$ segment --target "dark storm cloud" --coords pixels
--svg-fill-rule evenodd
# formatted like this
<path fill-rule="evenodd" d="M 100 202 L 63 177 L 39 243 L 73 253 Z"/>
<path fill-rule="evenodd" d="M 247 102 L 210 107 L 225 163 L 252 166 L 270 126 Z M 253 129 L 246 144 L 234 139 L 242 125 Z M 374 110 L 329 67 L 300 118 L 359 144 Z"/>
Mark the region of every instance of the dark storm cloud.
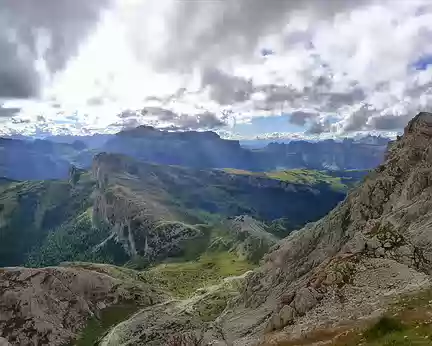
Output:
<path fill-rule="evenodd" d="M 78 46 L 97 22 L 101 9 L 107 6 L 111 0 L 0 0 L 0 97 L 15 98 L 26 98 L 37 96 L 40 88 L 41 74 L 36 65 L 36 60 L 44 60 L 50 73 L 60 70 L 64 67 L 70 57 L 77 53 Z"/>
<path fill-rule="evenodd" d="M 256 48 L 260 38 L 269 33 L 277 32 L 289 21 L 289 17 L 294 11 L 304 9 L 317 14 L 320 18 L 369 2 L 361 0 L 311 0 L 295 1 L 273 0 L 221 0 L 219 1 L 176 1 L 177 7 L 174 15 L 169 22 L 169 30 L 172 34 L 167 41 L 164 51 L 158 62 L 164 67 L 171 68 L 175 67 L 184 69 L 197 63 L 204 66 L 209 66 L 214 62 L 231 55 L 250 55 Z"/>
<path fill-rule="evenodd" d="M 202 73 L 202 87 L 208 87 L 210 92 L 210 97 L 221 105 L 227 105 L 248 100 L 253 90 L 252 81 L 243 78 L 228 74 L 215 68 L 206 68 Z"/>

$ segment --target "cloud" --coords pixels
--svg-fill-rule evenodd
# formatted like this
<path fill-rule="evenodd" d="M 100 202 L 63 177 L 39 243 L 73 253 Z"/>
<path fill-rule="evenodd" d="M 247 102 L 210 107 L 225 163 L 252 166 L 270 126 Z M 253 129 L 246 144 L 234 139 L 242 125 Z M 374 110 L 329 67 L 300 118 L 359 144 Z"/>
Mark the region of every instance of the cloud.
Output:
<path fill-rule="evenodd" d="M 314 113 L 307 112 L 301 111 L 294 111 L 296 112 L 292 112 L 289 117 L 289 122 L 293 124 L 302 126 L 306 125 L 307 121 L 312 118 L 316 118 L 318 114 Z"/>
<path fill-rule="evenodd" d="M 1 56 L 0 73 L 0 97 L 13 98 L 26 98 L 38 96 L 42 83 L 54 73 L 64 68 L 69 58 L 77 53 L 78 47 L 82 40 L 97 21 L 101 8 L 108 5 L 108 0 L 94 0 L 90 1 L 82 0 L 73 1 L 63 0 L 22 0 L 18 1 L 12 0 L 2 0 L 0 10 L 0 52 Z"/>
<path fill-rule="evenodd" d="M 202 112 L 204 113 L 199 113 L 195 115 L 182 114 L 176 119 L 175 124 L 180 127 L 184 129 L 192 130 L 197 129 L 216 129 L 227 125 L 221 120 L 213 113 L 209 112 Z"/>
<path fill-rule="evenodd" d="M 208 88 L 210 98 L 222 105 L 229 105 L 248 100 L 251 96 L 253 89 L 251 80 L 247 80 L 243 78 L 228 74 L 220 70 L 213 68 L 205 68 L 202 73 L 201 82 L 203 88 Z"/>
<path fill-rule="evenodd" d="M 327 122 L 316 121 L 312 122 L 306 131 L 306 134 L 310 134 L 317 135 L 321 134 L 325 132 L 329 132 L 330 126 L 331 125 Z"/>
<path fill-rule="evenodd" d="M 159 107 L 146 107 L 142 109 L 141 114 L 144 116 L 150 115 L 155 116 L 160 120 L 163 121 L 173 121 L 180 116 L 176 113 L 168 109 L 166 109 Z"/>
<path fill-rule="evenodd" d="M 369 1 L 317 0 L 293 1 L 267 0 L 175 1 L 114 0 L 96 1 L 40 0 L 36 9 L 33 0 L 4 0 L 7 5 L 0 8 L 0 51 L 5 62 L 0 68 L 0 97 L 32 97 L 36 103 L 20 107 L 23 118 L 38 122 L 38 115 L 47 120 L 39 126 L 43 131 L 55 131 L 73 123 L 75 131 L 106 131 L 110 124 L 147 124 L 185 129 L 216 128 L 249 121 L 254 117 L 290 114 L 289 121 L 305 128 L 308 133 L 331 132 L 332 136 L 346 136 L 357 131 L 398 130 L 415 112 L 432 107 L 432 49 L 429 43 L 432 38 L 432 7 L 428 0 L 394 1 Z M 37 127 L 9 122 L 4 127 L 28 132 Z"/>
<path fill-rule="evenodd" d="M 349 112 L 347 117 L 344 119 L 343 130 L 344 132 L 348 132 L 364 130 L 367 124 L 368 118 L 373 115 L 375 111 L 371 109 L 369 109 L 367 105 L 362 105 L 357 109 Z"/>
<path fill-rule="evenodd" d="M 164 55 L 159 57 L 159 64 L 166 68 L 184 68 L 184 66 L 198 64 L 204 66 L 210 66 L 221 60 L 225 60 L 229 56 L 239 55 L 245 58 L 258 49 L 259 55 L 263 48 L 271 49 L 272 47 L 259 47 L 260 39 L 267 35 L 279 32 L 296 11 L 306 11 L 315 19 L 331 16 L 339 12 L 369 1 L 357 1 L 329 0 L 324 2 L 317 0 L 290 1 L 270 0 L 263 1 L 259 0 L 241 0 L 233 1 L 223 0 L 214 2 L 204 1 L 177 1 L 172 16 L 169 17 L 168 28 L 169 35 L 163 48 Z"/>
<path fill-rule="evenodd" d="M 389 115 L 384 115 L 376 117 L 371 117 L 369 121 L 369 127 L 374 129 L 381 130 L 399 130 L 404 127 L 405 127 L 408 122 L 412 119 L 412 114 L 398 115 L 387 114 Z"/>
<path fill-rule="evenodd" d="M 4 117 L 5 118 L 11 118 L 16 115 L 20 112 L 21 108 L 12 107 L 10 108 L 3 108 L 1 104 L 0 106 L 0 118 Z"/>
<path fill-rule="evenodd" d="M 144 124 L 156 125 L 160 127 L 182 130 L 195 130 L 202 129 L 200 130 L 217 129 L 226 126 L 225 122 L 215 114 L 207 111 L 191 115 L 192 114 L 177 113 L 171 110 L 159 107 L 147 107 L 139 111 L 128 111 L 124 112 L 119 116 L 122 120 L 115 124 L 114 125 L 118 127 L 129 127 L 138 126 Z"/>

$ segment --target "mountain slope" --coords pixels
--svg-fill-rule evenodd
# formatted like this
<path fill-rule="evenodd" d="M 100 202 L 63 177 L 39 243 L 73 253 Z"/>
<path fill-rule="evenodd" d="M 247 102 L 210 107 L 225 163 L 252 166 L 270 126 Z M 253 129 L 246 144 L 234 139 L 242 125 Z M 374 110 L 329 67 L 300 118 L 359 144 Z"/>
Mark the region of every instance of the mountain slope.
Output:
<path fill-rule="evenodd" d="M 236 312 L 226 314 L 223 324 L 227 338 L 241 338 L 247 343 L 244 333 L 260 334 L 283 329 L 283 334 L 269 334 L 268 338 L 298 338 L 316 329 L 334 327 L 383 310 L 388 302 L 388 298 L 412 290 L 418 290 L 430 286 L 431 263 L 432 219 L 431 207 L 432 183 L 432 113 L 420 113 L 408 124 L 403 136 L 390 146 L 385 162 L 369 175 L 364 183 L 349 194 L 345 201 L 322 219 L 291 235 L 267 256 L 264 265 L 250 277 Z M 241 314 L 243 321 L 242 328 L 232 322 Z"/>
<path fill-rule="evenodd" d="M 356 141 L 352 139 L 345 139 L 340 142 L 331 139 L 317 142 L 298 141 L 294 141 L 287 143 L 272 143 L 261 149 L 253 151 L 265 161 L 267 166 L 266 170 L 285 168 L 287 169 L 298 168 L 304 168 L 322 170 L 333 170 L 372 169 L 376 167 L 383 161 L 385 151 L 389 140 L 385 138 L 380 138 L 372 142 L 362 141 Z"/>
<path fill-rule="evenodd" d="M 100 154 L 95 158 L 92 172 L 86 172 L 75 168 L 70 170 L 68 182 L 59 180 L 20 182 L 3 179 L 0 183 L 0 266 L 16 265 L 45 266 L 73 260 L 122 264 L 137 256 L 143 257 L 142 264 L 149 260 L 164 259 L 167 255 L 194 257 L 209 247 L 226 251 L 232 249 L 255 262 L 259 260 L 257 256 L 274 244 L 276 237 L 284 236 L 294 229 L 319 218 L 344 198 L 346 191 L 335 186 L 332 182 L 314 181 L 293 183 L 263 176 L 252 176 L 248 174 L 234 174 L 216 170 L 200 170 L 175 166 L 164 166 L 138 162 L 124 156 L 112 154 Z M 235 231 L 224 219 L 245 214 L 265 222 L 263 234 L 274 233 L 273 241 L 256 242 L 263 237 L 255 233 Z M 307 208 L 312 203 L 316 208 Z"/>
<path fill-rule="evenodd" d="M 222 139 L 215 132 L 197 132 L 193 131 L 183 132 L 175 132 L 161 131 L 148 126 L 141 126 L 137 128 L 121 131 L 107 141 L 101 150 L 106 152 L 124 154 L 141 161 L 172 165 L 179 165 L 198 168 L 231 168 L 255 171 L 267 171 L 285 169 L 302 168 L 324 170 L 371 169 L 376 167 L 382 161 L 388 140 L 380 138 L 372 142 L 361 142 L 348 139 L 341 142 L 333 140 L 327 140 L 314 143 L 305 141 L 295 141 L 285 144 L 272 143 L 261 149 L 253 150 L 241 147 L 239 141 Z"/>
<path fill-rule="evenodd" d="M 238 168 L 249 168 L 254 169 L 256 164 L 252 152 L 241 147 L 238 141 L 232 140 L 225 140 L 221 138 L 215 133 L 210 131 L 200 132 L 193 131 L 179 132 L 175 132 L 161 131 L 149 126 L 139 126 L 139 127 L 122 131 L 118 133 L 112 138 L 107 141 L 103 147 L 103 151 L 111 153 L 117 153 L 126 155 L 142 161 L 171 165 L 178 165 L 199 168 L 223 168 L 227 167 Z"/>
<path fill-rule="evenodd" d="M 57 143 L 51 142 L 47 140 L 24 140 L 0 138 L 0 177 L 5 177 L 18 180 L 35 180 L 58 179 L 64 179 L 68 177 L 68 173 L 71 165 L 75 164 L 81 167 L 89 166 L 93 155 L 86 147 L 84 143 L 77 141 L 71 144 Z"/>
<path fill-rule="evenodd" d="M 50 230 L 59 229 L 79 216 L 85 213 L 87 209 L 91 207 L 92 203 L 89 197 L 94 188 L 94 183 L 87 174 L 82 176 L 81 183 L 74 185 L 66 181 L 10 182 L 0 185 L 0 266 L 4 266 L 24 264 L 31 249 L 44 241 Z"/>
<path fill-rule="evenodd" d="M 43 140 L 28 140 L 12 138 L 0 138 L 0 177 L 19 180 L 66 179 L 71 165 L 86 169 L 90 168 L 93 156 L 101 152 L 124 154 L 140 161 L 149 162 L 166 165 L 178 165 L 201 169 L 222 168 L 230 168 L 254 171 L 270 171 L 284 169 L 302 168 L 324 170 L 369 169 L 374 168 L 381 162 L 387 141 L 383 139 L 371 142 L 361 142 L 350 140 L 339 142 L 330 140 L 313 143 L 305 141 L 293 141 L 287 144 L 272 143 L 264 148 L 257 150 L 242 147 L 238 141 L 223 139 L 213 132 L 198 132 L 194 131 L 178 132 L 161 131 L 148 126 L 141 126 L 136 128 L 122 131 L 114 135 L 74 136 L 56 136 Z"/>
<path fill-rule="evenodd" d="M 113 230 L 112 237 L 122 244 L 131 257 L 137 255 L 149 258 L 165 257 L 170 254 L 182 254 L 190 242 L 200 240 L 206 246 L 210 240 L 208 230 L 199 225 L 205 223 L 216 223 L 223 218 L 246 214 L 264 221 L 270 221 L 281 218 L 287 218 L 294 225 L 302 225 L 317 218 L 325 213 L 331 205 L 338 203 L 343 198 L 344 193 L 334 189 L 328 184 L 314 185 L 294 184 L 259 176 L 232 174 L 216 170 L 199 170 L 175 166 L 163 166 L 137 162 L 127 157 L 114 154 L 99 154 L 95 159 L 93 166 L 93 173 L 98 183 L 97 195 L 94 209 L 95 215 Z M 306 207 L 312 204 L 316 206 L 312 211 Z M 289 200 L 295 201 L 295 203 L 285 203 Z"/>

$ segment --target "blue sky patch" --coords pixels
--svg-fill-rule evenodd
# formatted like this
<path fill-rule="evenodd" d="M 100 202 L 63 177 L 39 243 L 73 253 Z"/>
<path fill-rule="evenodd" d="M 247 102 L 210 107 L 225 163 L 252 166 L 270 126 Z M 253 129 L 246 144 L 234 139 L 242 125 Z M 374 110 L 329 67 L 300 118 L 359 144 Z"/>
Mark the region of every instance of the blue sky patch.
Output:
<path fill-rule="evenodd" d="M 301 132 L 305 131 L 305 127 L 296 125 L 289 122 L 290 114 L 281 114 L 283 115 L 278 115 L 262 117 L 257 117 L 252 119 L 250 123 L 244 124 L 237 124 L 233 130 L 241 136 L 256 136 L 264 133 L 283 132 Z"/>
<path fill-rule="evenodd" d="M 426 55 L 421 57 L 411 65 L 411 66 L 417 70 L 424 70 L 428 69 L 429 66 L 432 65 L 432 55 Z"/>
<path fill-rule="evenodd" d="M 276 53 L 271 49 L 267 48 L 263 48 L 262 50 L 261 48 L 261 55 L 264 56 L 274 55 Z"/>

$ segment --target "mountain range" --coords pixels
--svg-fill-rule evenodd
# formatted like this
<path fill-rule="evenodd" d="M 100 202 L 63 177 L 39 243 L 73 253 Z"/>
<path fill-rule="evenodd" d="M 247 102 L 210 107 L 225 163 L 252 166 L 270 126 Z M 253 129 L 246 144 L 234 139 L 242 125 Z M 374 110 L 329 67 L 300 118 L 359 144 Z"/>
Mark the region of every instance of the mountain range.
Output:
<path fill-rule="evenodd" d="M 56 136 L 45 139 L 32 140 L 14 139 L 0 139 L 0 176 L 20 180 L 66 179 L 71 165 L 86 169 L 90 168 L 94 155 L 103 152 L 123 154 L 141 161 L 167 165 L 178 165 L 195 168 L 233 168 L 254 171 L 266 171 L 302 168 L 324 170 L 341 170 L 354 169 L 365 170 L 375 168 L 382 160 L 389 139 L 376 137 L 374 141 L 363 141 L 348 139 L 342 141 L 328 140 L 316 142 L 294 141 L 284 144 L 272 143 L 260 149 L 252 149 L 241 146 L 239 141 L 222 139 L 214 132 L 198 132 L 194 131 L 178 132 L 161 131 L 149 126 L 141 126 L 136 128 L 125 130 L 113 135 L 99 135 L 78 137 L 70 136 Z"/>

